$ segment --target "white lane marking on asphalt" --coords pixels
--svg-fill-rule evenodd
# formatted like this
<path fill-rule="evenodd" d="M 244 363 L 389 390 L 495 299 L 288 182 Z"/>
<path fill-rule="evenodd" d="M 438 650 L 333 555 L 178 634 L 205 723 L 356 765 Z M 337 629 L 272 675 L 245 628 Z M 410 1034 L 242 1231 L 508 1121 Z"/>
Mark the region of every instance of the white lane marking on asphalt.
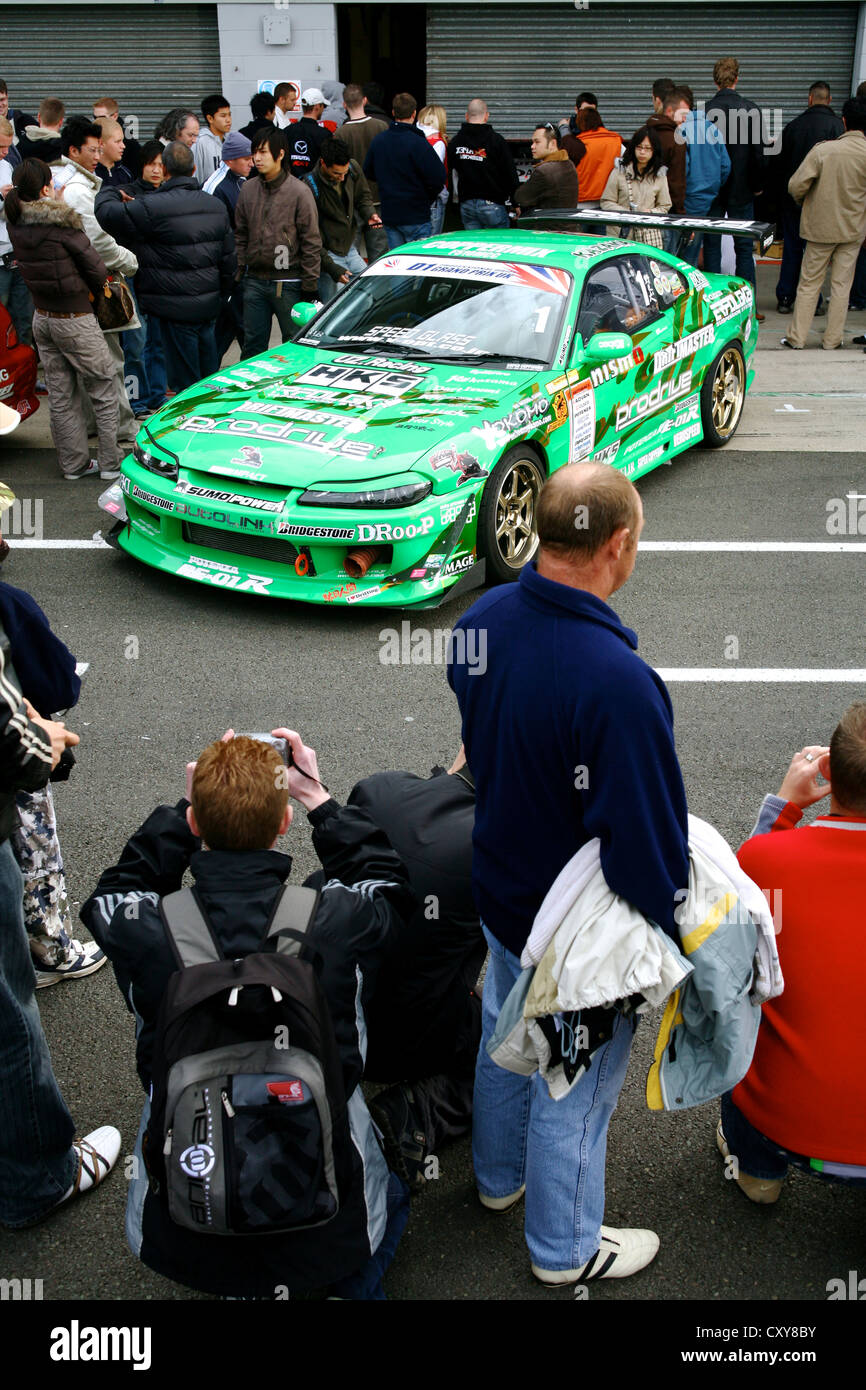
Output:
<path fill-rule="evenodd" d="M 866 679 L 866 669 L 848 668 L 829 669 L 813 668 L 656 668 L 657 674 L 667 683 L 687 682 L 692 683 L 840 683 L 862 684 Z"/>
<path fill-rule="evenodd" d="M 808 409 L 796 407 L 789 403 L 787 403 L 782 407 L 775 408 L 774 413 L 811 413 Z"/>
<path fill-rule="evenodd" d="M 111 548 L 103 538 L 94 536 L 90 539 L 59 539 L 55 540 L 21 539 L 13 537 L 13 543 L 16 549 L 92 549 Z"/>
<path fill-rule="evenodd" d="M 866 551 L 866 542 L 810 542 L 786 541 L 648 541 L 639 542 L 639 552 L 757 552 L 772 553 L 781 552 L 810 553 L 861 552 Z"/>

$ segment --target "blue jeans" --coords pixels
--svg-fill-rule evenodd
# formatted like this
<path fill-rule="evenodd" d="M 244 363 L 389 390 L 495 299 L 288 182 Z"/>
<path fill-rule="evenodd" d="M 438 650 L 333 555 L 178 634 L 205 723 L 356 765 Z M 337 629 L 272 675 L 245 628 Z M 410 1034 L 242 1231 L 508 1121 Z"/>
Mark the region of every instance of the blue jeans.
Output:
<path fill-rule="evenodd" d="M 754 287 L 756 283 L 755 261 L 752 241 L 743 237 L 735 237 L 734 241 L 735 257 L 735 274 L 748 281 Z M 721 273 L 721 236 L 710 235 L 706 238 L 704 246 L 704 270 L 710 273 Z M 730 205 L 724 208 L 714 204 L 708 215 L 722 217 L 726 213 L 730 219 L 751 221 L 754 217 L 754 206 L 752 202 L 742 205 Z"/>
<path fill-rule="evenodd" d="M 287 341 L 297 330 L 291 319 L 291 309 L 303 299 L 299 284 L 266 280 L 247 274 L 243 281 L 243 310 L 244 342 L 242 360 L 256 356 L 268 350 L 273 316 L 277 317 L 283 343 Z"/>
<path fill-rule="evenodd" d="M 146 404 L 149 409 L 155 410 L 160 408 L 165 401 L 167 384 L 166 368 L 160 320 L 152 315 L 144 315 L 143 320 L 146 331 L 144 358 L 149 388 L 149 394 Z"/>
<path fill-rule="evenodd" d="M 432 222 L 428 220 L 419 224 L 385 225 L 385 230 L 388 241 L 389 249 L 394 249 L 404 243 L 428 237 L 432 234 Z"/>
<path fill-rule="evenodd" d="M 0 302 L 7 308 L 18 338 L 19 342 L 26 346 L 33 346 L 32 322 L 34 310 L 33 301 L 19 269 L 0 266 Z"/>
<path fill-rule="evenodd" d="M 732 1093 L 728 1092 L 721 1097 L 721 1113 L 722 1127 L 731 1155 L 737 1155 L 742 1173 L 764 1180 L 784 1180 L 790 1165 L 811 1172 L 817 1172 L 827 1180 L 860 1187 L 866 1186 L 866 1177 L 848 1177 L 829 1173 L 825 1174 L 813 1168 L 810 1158 L 786 1149 L 765 1136 L 750 1123 L 732 1100 Z"/>
<path fill-rule="evenodd" d="M 136 312 L 142 324 L 141 328 L 128 330 L 120 335 L 124 358 L 124 373 L 127 383 L 127 391 L 133 411 L 137 415 L 150 408 L 151 390 L 147 373 L 146 352 L 147 326 L 142 316 L 134 292 L 134 287 L 130 283 L 130 288 L 135 304 Z M 130 378 L 132 378 L 132 389 L 130 389 Z"/>
<path fill-rule="evenodd" d="M 177 393 L 218 371 L 215 337 L 215 320 L 199 323 L 185 323 L 164 318 L 159 319 L 169 387 Z"/>
<path fill-rule="evenodd" d="M 526 1184 L 525 1234 L 532 1262 L 546 1270 L 569 1270 L 581 1266 L 598 1250 L 604 1209 L 604 1186 L 607 1130 L 626 1072 L 633 1034 L 632 1023 L 619 1015 L 610 1041 L 595 1053 L 589 1070 L 563 1099 L 554 1102 L 541 1075 L 521 1076 L 502 1069 L 489 1057 L 486 1048 L 506 997 L 522 971 L 518 959 L 484 928 L 491 953 L 482 998 L 482 1038 L 477 1061 L 473 1116 L 473 1161 L 479 1190 L 486 1195 L 502 1198 Z"/>
<path fill-rule="evenodd" d="M 77 1169 L 77 1156 L 72 1147 L 74 1124 L 56 1083 L 35 997 L 35 977 L 23 916 L 23 880 L 8 839 L 0 845 L 0 1116 L 0 1222 L 14 1228 L 39 1219 L 58 1203 L 72 1185 Z"/>
<path fill-rule="evenodd" d="M 338 265 L 347 270 L 353 275 L 358 275 L 366 269 L 366 263 L 356 248 L 352 245 L 348 252 L 342 255 L 329 251 L 330 258 Z M 320 300 L 324 303 L 330 302 L 342 287 L 328 274 L 323 273 L 319 278 L 318 292 Z"/>
<path fill-rule="evenodd" d="M 460 202 L 460 209 L 463 226 L 467 230 L 490 228 L 509 228 L 509 222 L 508 212 L 505 205 L 481 199 L 471 199 Z"/>
<path fill-rule="evenodd" d="M 444 223 L 447 202 L 437 198 L 431 205 L 431 235 L 438 236 L 442 230 Z"/>

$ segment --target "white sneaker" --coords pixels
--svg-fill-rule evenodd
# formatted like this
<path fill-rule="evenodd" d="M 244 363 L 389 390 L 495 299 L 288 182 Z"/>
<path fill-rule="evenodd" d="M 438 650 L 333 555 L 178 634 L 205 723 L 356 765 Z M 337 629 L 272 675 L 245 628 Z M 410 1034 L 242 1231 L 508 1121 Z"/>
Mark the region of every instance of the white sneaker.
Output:
<path fill-rule="evenodd" d="M 34 962 L 37 989 L 47 987 L 68 979 L 76 979 L 94 973 L 107 963 L 107 957 L 95 941 L 83 943 L 73 939 L 69 944 L 69 954 L 66 960 L 54 968 L 42 968 Z"/>
<path fill-rule="evenodd" d="M 121 475 L 119 469 L 114 470 L 100 469 L 99 472 L 100 479 L 113 481 L 118 479 Z"/>
<path fill-rule="evenodd" d="M 576 1283 L 594 1279 L 627 1277 L 643 1268 L 653 1260 L 659 1248 L 659 1238 L 656 1233 L 645 1229 L 615 1229 L 601 1226 L 601 1244 L 598 1251 L 579 1269 L 565 1270 L 545 1270 L 533 1264 L 531 1268 L 534 1276 L 542 1283 L 551 1286 Z"/>
<path fill-rule="evenodd" d="M 525 1191 L 525 1183 L 514 1193 L 501 1197 L 492 1197 L 478 1191 L 479 1201 L 488 1209 L 496 1212 L 503 1213 L 511 1209 L 519 1202 Z"/>
<path fill-rule="evenodd" d="M 64 476 L 67 481 L 77 481 L 83 478 L 95 475 L 100 471 L 97 459 L 91 459 L 86 468 L 80 472 L 75 474 L 65 474 Z"/>

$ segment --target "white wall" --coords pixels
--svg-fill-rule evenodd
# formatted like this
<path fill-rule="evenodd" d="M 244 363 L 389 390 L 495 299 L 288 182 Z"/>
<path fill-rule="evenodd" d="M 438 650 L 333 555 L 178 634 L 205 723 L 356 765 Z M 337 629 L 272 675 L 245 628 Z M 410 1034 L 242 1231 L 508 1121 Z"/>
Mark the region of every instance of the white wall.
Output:
<path fill-rule="evenodd" d="M 248 103 L 260 80 L 299 81 L 303 87 L 319 85 L 323 79 L 337 79 L 337 40 L 336 7 L 330 3 L 298 3 L 294 0 L 288 7 L 265 3 L 218 3 L 218 14 L 223 92 L 234 109 L 233 127 L 239 128 L 251 120 Z M 262 16 L 288 17 L 291 27 L 290 45 L 266 45 L 263 40 Z"/>

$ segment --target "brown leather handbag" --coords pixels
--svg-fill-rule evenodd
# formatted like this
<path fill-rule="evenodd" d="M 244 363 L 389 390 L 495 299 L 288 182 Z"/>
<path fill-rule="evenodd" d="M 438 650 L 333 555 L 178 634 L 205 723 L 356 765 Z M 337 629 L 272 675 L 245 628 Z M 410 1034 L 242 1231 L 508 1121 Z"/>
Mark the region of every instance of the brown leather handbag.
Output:
<path fill-rule="evenodd" d="M 135 304 L 129 287 L 121 276 L 111 277 L 106 281 L 101 290 L 94 298 L 94 311 L 100 327 L 105 331 L 122 329 L 131 323 L 135 317 Z"/>

